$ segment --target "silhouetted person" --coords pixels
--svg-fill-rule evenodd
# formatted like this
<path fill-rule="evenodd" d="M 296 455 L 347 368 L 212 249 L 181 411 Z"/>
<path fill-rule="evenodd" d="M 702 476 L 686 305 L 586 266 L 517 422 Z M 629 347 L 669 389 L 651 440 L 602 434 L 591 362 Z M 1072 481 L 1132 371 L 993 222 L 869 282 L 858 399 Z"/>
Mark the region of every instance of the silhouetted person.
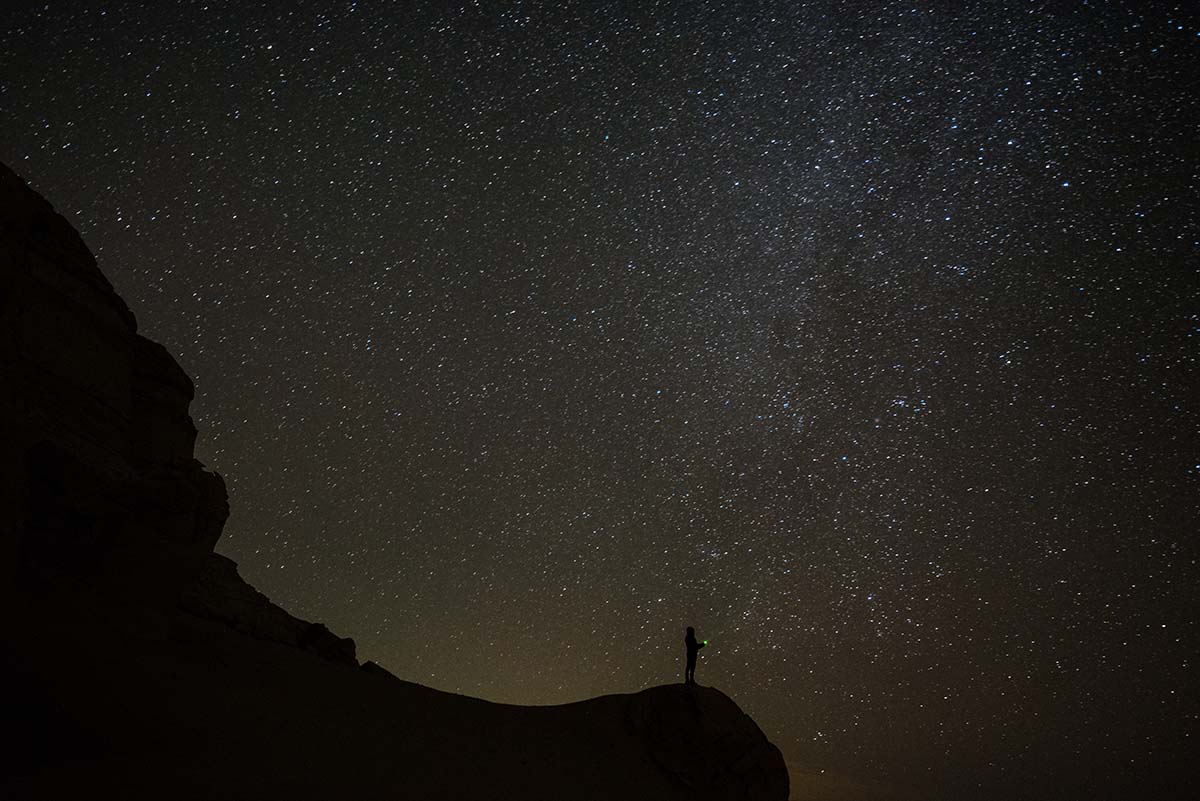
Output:
<path fill-rule="evenodd" d="M 698 653 L 701 648 L 705 647 L 705 643 L 696 641 L 694 628 L 690 626 L 686 629 L 685 643 L 687 651 L 685 675 L 685 684 L 695 684 L 695 677 L 694 677 Z"/>

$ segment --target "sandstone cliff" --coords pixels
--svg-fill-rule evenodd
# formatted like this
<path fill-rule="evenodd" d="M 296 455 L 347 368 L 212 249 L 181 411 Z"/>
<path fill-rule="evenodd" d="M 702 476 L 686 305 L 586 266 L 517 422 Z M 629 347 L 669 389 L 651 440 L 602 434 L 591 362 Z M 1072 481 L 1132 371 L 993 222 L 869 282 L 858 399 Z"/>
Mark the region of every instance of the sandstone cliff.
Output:
<path fill-rule="evenodd" d="M 371 663 L 358 666 L 352 641 L 289 615 L 241 579 L 233 562 L 212 552 L 229 512 L 224 482 L 193 458 L 192 382 L 163 347 L 137 334 L 135 318 L 104 277 L 78 234 L 13 172 L 0 164 L 0 565 L 3 608 L 11 611 L 0 646 L 6 750 L 0 751 L 0 798 L 244 798 L 658 798 L 785 799 L 788 779 L 778 751 L 732 701 L 716 690 L 670 686 L 554 707 L 518 708 L 444 693 L 399 680 Z"/>

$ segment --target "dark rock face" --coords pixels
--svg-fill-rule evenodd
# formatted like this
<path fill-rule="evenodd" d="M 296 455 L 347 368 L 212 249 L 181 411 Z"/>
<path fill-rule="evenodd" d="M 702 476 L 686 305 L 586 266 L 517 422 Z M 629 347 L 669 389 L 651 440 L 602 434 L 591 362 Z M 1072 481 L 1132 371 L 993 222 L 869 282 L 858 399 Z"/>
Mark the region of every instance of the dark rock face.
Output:
<path fill-rule="evenodd" d="M 645 733 L 647 749 L 655 763 L 701 797 L 709 793 L 714 797 L 731 799 L 788 798 L 788 774 L 774 769 L 783 762 L 780 753 L 767 739 L 758 726 L 727 697 L 715 689 L 684 687 L 681 692 L 665 686 L 655 691 L 636 695 L 630 713 L 635 725 Z"/>
<path fill-rule="evenodd" d="M 370 661 L 358 669 L 353 642 L 287 613 L 241 579 L 233 562 L 213 552 L 229 513 L 225 484 L 192 456 L 196 430 L 188 413 L 194 385 L 165 348 L 138 335 L 133 315 L 112 289 L 74 229 L 9 169 L 0 164 L 0 608 L 16 611 L 0 635 L 0 719 L 13 746 L 0 749 L 0 798 L 329 798 L 786 799 L 789 788 L 782 758 L 750 718 L 718 690 L 675 685 L 555 707 L 512 707 L 444 693 L 400 680 Z"/>
<path fill-rule="evenodd" d="M 195 393 L 192 382 L 164 347 L 137 334 L 135 318 L 96 266 L 95 259 L 69 224 L 10 170 L 0 164 L 0 326 L 0 433 L 0 456 L 7 495 L 4 499 L 5 572 L 12 585 L 38 594 L 90 591 L 106 598 L 168 608 L 181 604 L 184 609 L 225 623 L 246 634 L 299 647 L 326 657 L 355 664 L 353 642 L 287 614 L 243 581 L 231 561 L 212 552 L 230 512 L 224 482 L 192 457 L 197 431 L 187 411 Z"/>
<path fill-rule="evenodd" d="M 211 552 L 229 512 L 223 481 L 192 458 L 196 430 L 188 414 L 193 384 L 163 347 L 137 335 L 134 317 L 97 268 L 94 258 L 72 228 L 10 170 L 0 166 L 0 369 L 0 472 L 5 486 L 3 530 L 6 546 L 0 567 L 15 585 L 58 591 L 81 584 L 132 587 L 161 603 L 172 604 Z"/>
<path fill-rule="evenodd" d="M 357 665 L 354 640 L 347 638 L 339 638 L 321 624 L 307 622 L 294 617 L 273 603 L 239 576 L 234 562 L 218 554 L 212 554 L 198 579 L 181 597 L 181 607 L 199 617 L 221 622 L 240 632 L 255 638 L 281 643 L 310 651 L 325 658 Z"/>

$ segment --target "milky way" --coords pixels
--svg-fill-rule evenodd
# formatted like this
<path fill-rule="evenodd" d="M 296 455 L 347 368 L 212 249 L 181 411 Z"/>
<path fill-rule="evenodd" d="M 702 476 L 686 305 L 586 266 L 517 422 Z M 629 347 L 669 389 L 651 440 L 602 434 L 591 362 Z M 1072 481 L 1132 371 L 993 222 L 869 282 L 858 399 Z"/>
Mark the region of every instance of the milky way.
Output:
<path fill-rule="evenodd" d="M 431 4 L 119 3 L 22 8 L 0 20 L 0 156 L 77 226 L 148 335 L 166 344 L 197 384 L 198 455 L 229 482 L 233 512 L 219 547 L 273 601 L 357 640 L 359 653 L 411 681 L 509 703 L 555 703 L 682 680 L 684 626 L 710 639 L 697 678 L 730 693 L 784 751 L 797 787 L 819 772 L 876 789 L 963 798 L 1171 791 L 1196 738 L 1197 350 L 1200 330 L 1196 10 L 1149 3 L 989 4 L 952 14 L 925 3 L 884 3 L 861 13 L 833 3 L 688 3 Z"/>

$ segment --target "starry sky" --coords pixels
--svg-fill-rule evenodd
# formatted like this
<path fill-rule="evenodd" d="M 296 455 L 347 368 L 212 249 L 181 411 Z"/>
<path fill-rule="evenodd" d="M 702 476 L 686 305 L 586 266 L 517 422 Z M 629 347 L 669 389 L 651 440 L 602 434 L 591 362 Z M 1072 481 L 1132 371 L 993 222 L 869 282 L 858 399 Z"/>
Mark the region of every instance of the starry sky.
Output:
<path fill-rule="evenodd" d="M 783 750 L 797 791 L 938 797 L 1118 796 L 1137 786 L 1171 793 L 1196 740 L 1198 418 L 1200 18 L 1194 5 L 1123 2 L 1003 3 L 235 2 L 20 2 L 0 16 L 0 156 L 76 225 L 148 336 L 165 344 L 197 383 L 198 457 L 227 479 L 233 511 L 218 549 L 277 604 L 356 640 L 360 656 L 427 686 L 518 704 L 558 703 L 681 680 L 685 625 L 709 640 L 697 678 L 730 694 Z"/>

